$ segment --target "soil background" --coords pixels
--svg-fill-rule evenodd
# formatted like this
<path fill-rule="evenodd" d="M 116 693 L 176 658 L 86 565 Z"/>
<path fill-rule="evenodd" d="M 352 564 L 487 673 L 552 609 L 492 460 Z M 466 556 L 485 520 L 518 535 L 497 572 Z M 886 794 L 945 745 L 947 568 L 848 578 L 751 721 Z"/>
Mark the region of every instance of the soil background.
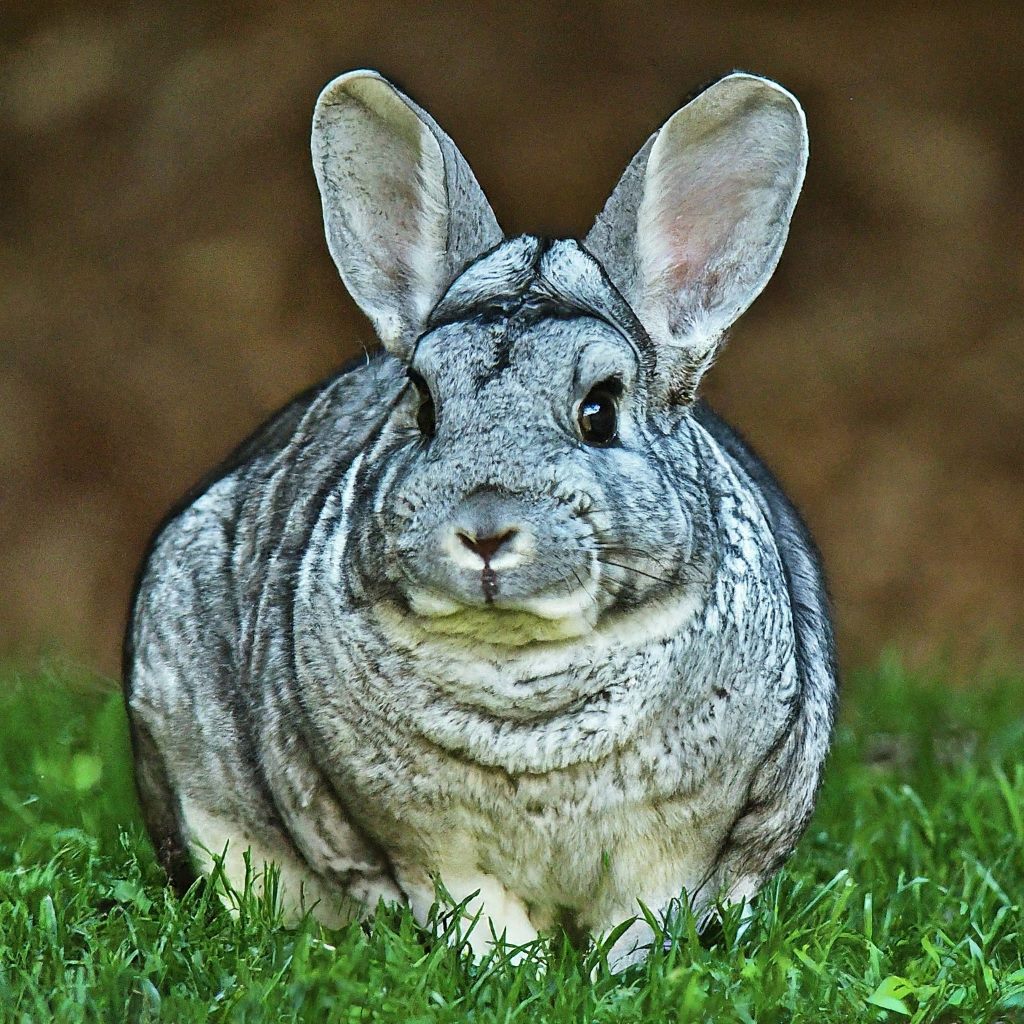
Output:
<path fill-rule="evenodd" d="M 843 659 L 855 665 L 896 644 L 912 659 L 950 653 L 965 665 L 996 650 L 1024 654 L 1024 288 L 1022 166 L 1024 155 L 1024 8 L 1018 3 L 899 4 L 481 3 L 100 4 L 6 1 L 0 26 L 0 654 L 28 655 L 54 647 L 103 671 L 115 672 L 128 592 L 148 533 L 174 499 L 271 411 L 374 339 L 368 325 L 348 298 L 326 250 L 308 148 L 309 117 L 319 88 L 341 70 L 372 65 L 399 83 L 446 127 L 473 166 L 506 231 L 582 236 L 635 149 L 697 86 L 737 66 L 774 77 L 796 93 L 807 109 L 813 149 L 806 185 L 776 279 L 739 325 L 704 390 L 775 468 L 812 525 L 831 573 Z"/>

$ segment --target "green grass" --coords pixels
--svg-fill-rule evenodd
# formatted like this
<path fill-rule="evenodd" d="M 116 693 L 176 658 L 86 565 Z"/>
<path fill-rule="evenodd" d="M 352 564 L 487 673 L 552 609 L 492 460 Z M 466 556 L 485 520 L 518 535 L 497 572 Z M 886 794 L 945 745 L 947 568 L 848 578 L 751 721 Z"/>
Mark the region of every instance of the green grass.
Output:
<path fill-rule="evenodd" d="M 600 970 L 600 951 L 576 953 L 560 940 L 548 948 L 546 971 L 533 960 L 515 967 L 500 953 L 476 964 L 452 944 L 428 940 L 404 912 L 390 909 L 369 926 L 328 932 L 311 923 L 293 932 L 279 927 L 269 901 L 243 896 L 237 917 L 199 888 L 180 900 L 167 889 L 139 823 L 128 765 L 124 715 L 107 688 L 38 675 L 0 674 L 0 1022 L 248 1021 L 504 1021 L 589 1022 L 667 1020 L 723 1022 L 1024 1021 L 1024 940 L 1020 908 L 1024 884 L 1024 677 L 1005 675 L 968 690 L 948 691 L 939 679 L 909 678 L 894 662 L 852 680 L 818 812 L 794 859 L 760 899 L 750 927 L 737 938 L 737 914 L 727 913 L 722 936 L 709 949 L 699 943 L 689 920 L 679 921 L 671 947 L 622 977 Z"/>

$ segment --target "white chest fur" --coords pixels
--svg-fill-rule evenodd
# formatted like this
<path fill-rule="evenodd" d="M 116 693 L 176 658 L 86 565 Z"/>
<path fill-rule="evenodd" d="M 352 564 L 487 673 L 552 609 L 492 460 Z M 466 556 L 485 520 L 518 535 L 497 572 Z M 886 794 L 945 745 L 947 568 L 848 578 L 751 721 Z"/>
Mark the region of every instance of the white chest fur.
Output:
<path fill-rule="evenodd" d="M 749 790 L 752 774 L 785 726 L 797 679 L 791 643 L 777 641 L 792 634 L 785 600 L 751 601 L 748 578 L 764 571 L 776 552 L 738 543 L 734 560 L 719 573 L 714 586 L 601 628 L 584 641 L 548 646 L 526 657 L 487 656 L 450 640 L 422 636 L 391 611 L 326 617 L 327 597 L 314 586 L 296 603 L 297 656 L 306 699 L 319 709 L 313 729 L 334 786 L 361 827 L 386 851 L 413 905 L 426 912 L 438 878 L 457 899 L 490 889 L 492 902 L 512 900 L 509 920 L 541 929 L 568 913 L 582 926 L 600 931 L 637 912 L 637 898 L 656 906 L 701 887 Z"/>

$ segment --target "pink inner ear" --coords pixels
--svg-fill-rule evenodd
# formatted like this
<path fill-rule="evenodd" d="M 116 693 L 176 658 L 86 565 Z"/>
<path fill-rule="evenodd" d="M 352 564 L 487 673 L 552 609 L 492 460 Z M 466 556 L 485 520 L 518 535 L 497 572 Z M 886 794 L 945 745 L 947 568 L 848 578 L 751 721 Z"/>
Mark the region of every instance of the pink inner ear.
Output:
<path fill-rule="evenodd" d="M 643 196 L 638 214 L 636 244 L 645 309 L 670 335 L 672 344 L 700 344 L 721 335 L 758 294 L 774 268 L 784 242 L 789 218 L 802 178 L 806 150 L 798 108 L 772 90 L 726 112 L 713 106 L 703 110 L 698 101 L 676 114 L 661 131 L 653 144 L 646 169 Z M 700 330 L 704 339 L 684 337 Z"/>
<path fill-rule="evenodd" d="M 750 212 L 751 191 L 756 192 L 756 184 L 729 170 L 720 175 L 710 173 L 684 157 L 677 157 L 670 166 L 661 168 L 656 180 L 648 184 L 658 190 L 659 199 L 650 211 L 653 219 L 642 226 L 653 243 L 649 271 L 654 272 L 649 280 L 658 282 L 659 289 L 676 293 L 685 304 L 687 296 L 706 310 L 716 302 L 723 284 L 723 276 L 735 269 L 737 250 L 744 250 L 736 236 L 742 232 L 743 222 Z"/>

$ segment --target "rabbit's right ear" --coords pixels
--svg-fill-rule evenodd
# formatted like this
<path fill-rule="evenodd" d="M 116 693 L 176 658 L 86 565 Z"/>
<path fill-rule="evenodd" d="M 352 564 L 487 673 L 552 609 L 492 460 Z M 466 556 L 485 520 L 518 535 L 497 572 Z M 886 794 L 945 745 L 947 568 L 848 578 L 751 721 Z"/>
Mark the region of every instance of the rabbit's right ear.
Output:
<path fill-rule="evenodd" d="M 456 147 L 430 116 L 376 72 L 363 70 L 344 74 L 325 86 L 317 102 L 313 118 L 312 151 L 315 171 L 321 194 L 328 247 L 352 296 L 373 323 L 385 347 L 400 358 L 407 358 L 433 307 L 465 266 L 502 240 L 502 233 L 475 177 Z"/>

